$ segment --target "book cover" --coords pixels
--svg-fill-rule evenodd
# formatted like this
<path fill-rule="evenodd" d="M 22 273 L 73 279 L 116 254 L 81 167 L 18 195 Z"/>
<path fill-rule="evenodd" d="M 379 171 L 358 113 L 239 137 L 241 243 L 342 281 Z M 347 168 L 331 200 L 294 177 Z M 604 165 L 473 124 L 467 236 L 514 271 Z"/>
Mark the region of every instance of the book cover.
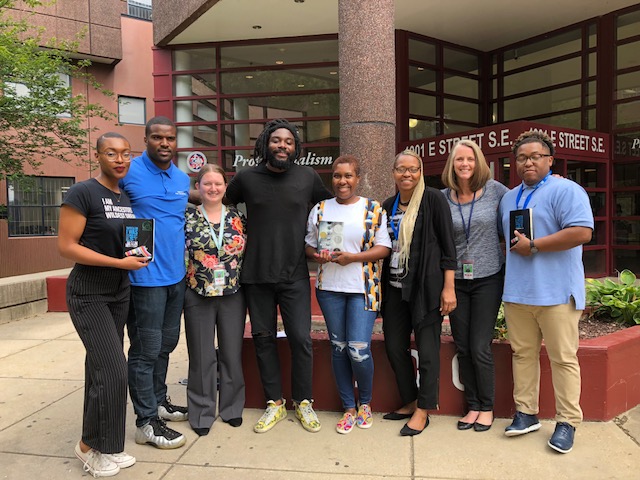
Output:
<path fill-rule="evenodd" d="M 320 251 L 326 250 L 330 252 L 339 251 L 343 251 L 343 222 L 327 221 L 319 221 L 318 228 L 318 246 L 317 250 Z"/>
<path fill-rule="evenodd" d="M 533 212 L 531 208 L 526 209 L 521 209 L 510 211 L 510 225 L 509 238 L 513 240 L 513 232 L 516 230 L 531 240 L 534 240 L 533 219 Z"/>
<path fill-rule="evenodd" d="M 124 246 L 124 256 L 134 256 L 147 257 L 151 262 L 153 259 L 155 226 L 153 219 L 144 219 L 137 218 L 133 219 L 123 219 Z"/>

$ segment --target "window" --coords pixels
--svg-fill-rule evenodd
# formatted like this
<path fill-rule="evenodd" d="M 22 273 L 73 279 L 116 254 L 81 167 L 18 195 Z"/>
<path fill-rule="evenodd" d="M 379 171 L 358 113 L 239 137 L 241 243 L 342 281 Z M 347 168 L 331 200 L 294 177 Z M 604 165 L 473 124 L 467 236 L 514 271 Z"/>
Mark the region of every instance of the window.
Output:
<path fill-rule="evenodd" d="M 143 98 L 139 98 L 123 96 L 118 96 L 118 115 L 119 123 L 126 124 L 144 125 L 146 122 L 146 109 L 145 104 L 146 100 Z"/>
<path fill-rule="evenodd" d="M 22 83 L 10 82 L 9 81 L 4 83 L 7 88 L 5 94 L 15 98 L 22 98 L 29 99 L 32 93 L 30 87 Z M 65 73 L 58 73 L 57 76 L 59 80 L 58 85 L 60 89 L 66 89 L 68 92 L 68 97 L 71 97 L 71 76 Z M 58 100 L 49 100 L 54 105 L 58 105 L 62 108 L 66 102 L 62 99 Z M 64 118 L 70 118 L 71 116 L 69 112 L 63 111 L 56 114 L 57 117 Z M 52 86 L 48 93 L 53 94 L 49 97 L 53 96 L 54 86 Z"/>
<path fill-rule="evenodd" d="M 195 149 L 204 154 L 210 163 L 216 163 L 231 172 L 253 165 L 253 145 L 268 119 L 286 118 L 298 127 L 304 151 L 299 160 L 300 164 L 312 166 L 329 180 L 332 159 L 339 155 L 339 85 L 338 42 L 335 35 L 327 35 L 322 38 L 298 39 L 294 42 L 281 43 L 245 42 L 241 45 L 226 43 L 218 45 L 200 45 L 196 48 L 179 48 L 172 51 L 172 105 L 180 139 L 177 158 L 179 167 L 186 171 L 186 157 Z"/>
<path fill-rule="evenodd" d="M 508 46 L 496 51 L 493 57 L 493 71 L 491 77 L 493 108 L 492 124 L 524 119 L 554 125 L 579 129 L 595 129 L 596 81 L 597 55 L 596 51 L 595 24 L 587 23 L 570 30 L 552 33 L 539 40 L 529 40 L 513 46 Z"/>
<path fill-rule="evenodd" d="M 408 96 L 402 100 L 408 100 L 408 128 L 402 124 L 400 136 L 406 135 L 412 140 L 465 130 L 480 126 L 482 104 L 481 91 L 481 76 L 479 67 L 481 62 L 481 52 L 475 50 L 445 45 L 440 41 L 409 33 L 407 37 L 408 53 Z"/>
<path fill-rule="evenodd" d="M 127 0 L 128 8 L 127 12 L 130 16 L 146 20 L 152 20 L 152 0 Z"/>
<path fill-rule="evenodd" d="M 60 208 L 64 194 L 74 182 L 74 178 L 56 177 L 27 177 L 19 181 L 15 180 L 7 180 L 7 195 L 9 236 L 41 236 L 56 235 L 58 223 Z"/>

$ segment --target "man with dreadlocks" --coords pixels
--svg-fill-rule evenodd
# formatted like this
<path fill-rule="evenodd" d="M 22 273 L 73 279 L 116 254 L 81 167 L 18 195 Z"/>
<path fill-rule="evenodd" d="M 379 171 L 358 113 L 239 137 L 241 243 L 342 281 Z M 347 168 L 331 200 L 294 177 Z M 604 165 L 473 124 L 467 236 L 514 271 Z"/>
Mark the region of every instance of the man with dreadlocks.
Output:
<path fill-rule="evenodd" d="M 247 300 L 258 364 L 267 404 L 265 412 L 254 427 L 255 432 L 264 434 L 287 415 L 282 389 L 280 367 L 276 339 L 276 307 L 279 306 L 292 355 L 291 389 L 296 415 L 305 429 L 312 432 L 320 431 L 320 424 L 312 406 L 312 346 L 310 334 L 311 323 L 309 274 L 304 250 L 306 222 L 310 206 L 333 196 L 324 186 L 319 176 L 312 168 L 295 164 L 294 160 L 299 157 L 301 147 L 297 129 L 286 120 L 278 119 L 267 123 L 255 145 L 254 158 L 260 162 L 257 166 L 239 171 L 229 184 L 226 194 L 229 201 L 235 204 L 245 202 L 247 209 L 247 242 L 241 279 Z"/>

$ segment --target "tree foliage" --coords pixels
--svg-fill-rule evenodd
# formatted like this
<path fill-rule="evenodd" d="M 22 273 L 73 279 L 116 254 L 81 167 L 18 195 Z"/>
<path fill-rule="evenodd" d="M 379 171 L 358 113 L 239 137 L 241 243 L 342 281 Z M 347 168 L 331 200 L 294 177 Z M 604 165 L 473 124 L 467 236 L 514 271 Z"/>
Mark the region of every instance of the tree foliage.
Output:
<path fill-rule="evenodd" d="M 45 158 L 56 158 L 64 162 L 83 161 L 87 156 L 89 136 L 87 119 L 93 116 L 111 120 L 115 116 L 99 104 L 89 103 L 85 95 L 72 95 L 71 88 L 61 82 L 60 74 L 79 79 L 107 95 L 113 95 L 103 89 L 87 71 L 90 62 L 86 60 L 74 60 L 71 56 L 77 49 L 77 39 L 53 39 L 43 42 L 43 30 L 30 26 L 28 20 L 13 20 L 9 8 L 14 6 L 14 0 L 0 0 L 0 179 L 24 176 L 25 166 L 29 165 L 38 173 Z M 22 0 L 29 9 L 45 4 L 39 0 Z"/>

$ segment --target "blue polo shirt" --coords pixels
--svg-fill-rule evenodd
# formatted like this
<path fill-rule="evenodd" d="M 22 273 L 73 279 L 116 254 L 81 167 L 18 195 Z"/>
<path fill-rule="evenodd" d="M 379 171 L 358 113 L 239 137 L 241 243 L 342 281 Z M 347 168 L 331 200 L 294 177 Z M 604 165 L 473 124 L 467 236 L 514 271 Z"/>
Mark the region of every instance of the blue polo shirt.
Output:
<path fill-rule="evenodd" d="M 186 275 L 185 260 L 185 248 L 184 223 L 190 185 L 189 177 L 172 163 L 167 170 L 160 169 L 152 162 L 145 151 L 141 156 L 133 159 L 127 176 L 120 181 L 120 187 L 125 190 L 130 199 L 134 214 L 138 218 L 154 218 L 155 224 L 154 259 L 147 267 L 129 273 L 131 285 L 146 287 L 168 286 L 178 283 Z"/>
<path fill-rule="evenodd" d="M 585 309 L 585 279 L 581 245 L 568 250 L 553 252 L 540 252 L 526 257 L 510 251 L 507 246 L 505 279 L 503 301 L 536 306 L 547 306 L 567 304 L 573 296 L 578 310 Z M 526 198 L 532 194 L 528 207 L 533 209 L 533 220 L 534 240 L 557 232 L 568 227 L 583 227 L 594 228 L 594 221 L 592 211 L 587 193 L 580 185 L 570 180 L 551 176 L 544 184 L 534 191 L 523 183 L 523 193 L 520 204 L 521 209 Z M 516 200 L 520 185 L 503 195 L 499 209 L 499 213 L 505 238 L 510 238 L 509 229 L 510 211 L 517 209 Z"/>

